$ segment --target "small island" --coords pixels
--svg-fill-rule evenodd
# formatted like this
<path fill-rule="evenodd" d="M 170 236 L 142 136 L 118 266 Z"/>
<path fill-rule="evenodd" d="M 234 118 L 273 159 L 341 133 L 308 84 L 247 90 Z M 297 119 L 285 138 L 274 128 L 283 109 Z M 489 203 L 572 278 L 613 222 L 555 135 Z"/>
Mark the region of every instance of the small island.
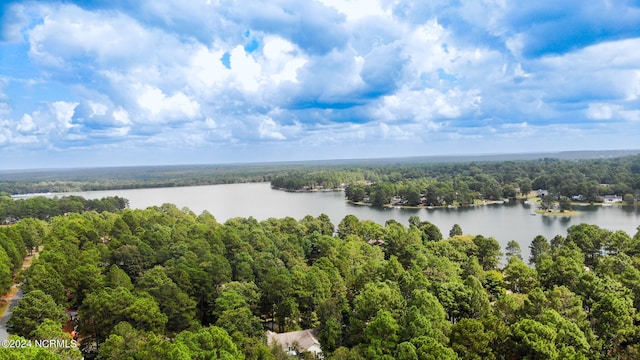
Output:
<path fill-rule="evenodd" d="M 545 216 L 565 217 L 569 217 L 579 215 L 583 213 L 581 211 L 569 210 L 543 210 L 539 209 L 533 213 Z"/>

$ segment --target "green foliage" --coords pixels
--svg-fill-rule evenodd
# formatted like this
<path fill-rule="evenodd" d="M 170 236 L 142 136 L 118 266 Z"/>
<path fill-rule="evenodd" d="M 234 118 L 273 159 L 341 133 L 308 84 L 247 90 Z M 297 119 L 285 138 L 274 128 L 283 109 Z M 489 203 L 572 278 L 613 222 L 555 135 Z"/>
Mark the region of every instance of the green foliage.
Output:
<path fill-rule="evenodd" d="M 485 359 L 490 360 L 496 358 L 490 346 L 495 339 L 496 334 L 486 330 L 483 324 L 479 320 L 473 319 L 462 319 L 452 327 L 451 336 L 451 347 L 458 355 L 462 359 L 468 359 L 481 360 Z"/>
<path fill-rule="evenodd" d="M 505 256 L 508 262 L 511 258 L 516 258 L 520 260 L 522 260 L 520 244 L 514 240 L 512 240 L 507 243 L 507 245 L 505 249 Z"/>
<path fill-rule="evenodd" d="M 29 338 L 33 338 L 38 327 L 43 324 L 46 320 L 50 320 L 61 325 L 65 317 L 63 314 L 63 308 L 55 303 L 54 299 L 50 295 L 46 294 L 41 290 L 33 290 L 26 294 L 18 303 L 12 311 L 12 315 L 7 324 L 7 329 L 10 333 Z"/>
<path fill-rule="evenodd" d="M 520 359 L 554 359 L 558 358 L 558 351 L 555 345 L 557 334 L 554 328 L 543 324 L 537 321 L 529 319 L 524 319 L 519 321 L 511 326 L 511 347 L 515 356 Z"/>
<path fill-rule="evenodd" d="M 43 347 L 27 346 L 14 348 L 2 346 L 0 348 L 0 358 L 10 360 L 58 360 L 62 358 L 72 360 L 77 360 L 82 359 L 82 356 L 78 357 L 77 354 L 72 354 L 67 357 L 63 357 L 52 351 L 52 349 Z M 19 344 L 27 344 L 29 340 L 23 337 L 13 335 L 8 339 L 11 341 L 15 341 Z"/>
<path fill-rule="evenodd" d="M 80 332 L 100 342 L 104 341 L 119 322 L 128 322 L 138 329 L 162 333 L 167 320 L 167 316 L 160 312 L 157 302 L 147 293 L 133 294 L 127 288 L 119 287 L 115 289 L 102 290 L 89 294 L 84 301 L 79 309 L 79 316 L 83 320 Z"/>
<path fill-rule="evenodd" d="M 227 332 L 219 327 L 211 326 L 194 332 L 190 331 L 184 331 L 179 334 L 176 339 L 176 344 L 183 344 L 190 350 L 192 359 L 231 360 L 240 360 L 244 359 L 243 353 L 239 351 Z"/>
<path fill-rule="evenodd" d="M 47 220 L 68 213 L 74 213 L 95 211 L 102 212 L 106 211 L 115 212 L 128 207 L 128 200 L 118 197 L 108 197 L 97 200 L 88 200 L 78 196 L 67 196 L 60 198 L 50 198 L 43 196 L 36 196 L 23 199 L 13 200 L 9 198 L 5 198 L 0 204 L 0 224 L 9 223 L 14 223 L 21 219 L 33 219 Z M 3 185 L 7 185 L 0 182 L 0 189 Z"/>
<path fill-rule="evenodd" d="M 477 235 L 473 240 L 474 244 L 477 246 L 477 250 L 476 255 L 480 264 L 484 270 L 491 270 L 496 268 L 498 264 L 499 260 L 502 255 L 499 243 L 493 238 L 487 238 L 481 235 Z"/>
<path fill-rule="evenodd" d="M 190 211 L 167 204 L 143 210 L 71 213 L 45 222 L 24 219 L 18 224 L 0 228 L 0 256 L 9 276 L 27 247 L 42 244 L 45 248 L 26 274 L 25 297 L 15 310 L 25 316 L 13 316 L 11 325 L 25 337 L 66 337 L 60 331 L 62 304 L 79 308 L 79 328 L 85 356 L 114 359 L 211 359 L 287 359 L 283 348 L 267 348 L 264 327 L 285 331 L 315 328 L 327 359 L 476 359 L 601 358 L 604 349 L 613 356 L 632 358 L 637 354 L 637 310 L 640 300 L 640 237 L 579 224 L 571 228 L 566 237 L 535 238 L 530 247 L 532 268 L 524 263 L 514 242 L 504 249 L 509 259 L 504 269 L 499 267 L 502 250 L 497 240 L 479 235 L 463 235 L 454 226 L 450 239 L 443 239 L 438 228 L 416 216 L 406 226 L 390 219 L 384 226 L 349 215 L 340 222 L 336 235 L 327 216 L 263 220 L 236 218 L 219 225 L 210 214 L 195 215 Z M 426 182 L 419 192 L 433 192 L 433 201 L 452 202 L 445 192 L 438 193 L 438 184 Z M 488 177 L 468 174 L 479 182 L 469 186 L 470 191 L 497 192 L 496 183 L 479 184 Z M 403 177 L 401 172 L 380 176 L 377 180 L 390 183 Z M 407 193 L 413 184 L 403 183 L 394 190 Z M 462 177 L 447 184 L 460 189 Z M 77 204 L 69 199 L 65 206 L 75 208 Z M 49 356 L 53 352 L 43 352 L 32 356 Z M 552 183 L 552 179 L 542 178 L 537 181 Z"/>
<path fill-rule="evenodd" d="M 369 344 L 369 349 L 375 348 L 374 353 L 391 356 L 393 353 L 400 337 L 400 327 L 395 319 L 389 311 L 383 310 L 379 310 L 375 317 L 372 318 L 365 328 L 365 342 Z"/>
<path fill-rule="evenodd" d="M 115 326 L 113 331 L 106 341 L 101 344 L 98 354 L 101 359 L 124 359 L 147 360 L 160 359 L 187 360 L 192 358 L 191 352 L 185 345 L 173 343 L 156 334 L 135 329 L 132 325 L 127 322 L 121 322 Z"/>
<path fill-rule="evenodd" d="M 508 289 L 516 293 L 527 293 L 539 286 L 538 279 L 538 275 L 535 269 L 528 266 L 521 260 L 517 258 L 511 258 L 507 266 L 503 271 L 504 275 L 504 280 Z"/>
<path fill-rule="evenodd" d="M 529 247 L 530 253 L 529 264 L 537 266 L 538 262 L 540 258 L 543 254 L 549 254 L 551 248 L 549 243 L 544 236 L 538 235 L 533 240 Z"/>
<path fill-rule="evenodd" d="M 463 233 L 462 229 L 459 224 L 454 224 L 452 227 L 452 228 L 449 233 L 449 237 L 455 237 L 453 236 L 463 235 Z"/>
<path fill-rule="evenodd" d="M 13 282 L 12 272 L 10 267 L 11 261 L 9 257 L 6 253 L 4 249 L 0 246 L 0 294 L 4 294 L 10 289 Z"/>
<path fill-rule="evenodd" d="M 57 304 L 64 304 L 66 300 L 66 292 L 63 283 L 64 279 L 62 275 L 47 262 L 37 262 L 27 269 L 28 282 L 21 287 L 27 293 L 33 290 L 41 290 L 52 297 Z"/>
<path fill-rule="evenodd" d="M 621 296 L 618 294 L 607 293 L 594 305 L 592 313 L 594 320 L 594 332 L 603 340 L 606 347 L 615 350 L 619 350 L 623 343 L 627 342 L 634 336 L 637 329 L 633 322 L 636 314 L 636 310 L 633 306 L 632 300 L 626 296 Z"/>
<path fill-rule="evenodd" d="M 138 282 L 138 287 L 148 292 L 157 302 L 162 313 L 167 316 L 167 330 L 177 332 L 184 330 L 190 327 L 195 318 L 196 308 L 196 302 L 192 299 L 175 284 L 172 279 L 168 277 L 164 268 L 159 265 L 143 273 Z"/>
<path fill-rule="evenodd" d="M 442 344 L 436 340 L 432 338 L 423 336 L 424 337 L 418 337 L 411 340 L 411 343 L 415 346 L 418 359 L 431 360 L 455 360 L 459 358 L 454 351 L 450 348 Z"/>

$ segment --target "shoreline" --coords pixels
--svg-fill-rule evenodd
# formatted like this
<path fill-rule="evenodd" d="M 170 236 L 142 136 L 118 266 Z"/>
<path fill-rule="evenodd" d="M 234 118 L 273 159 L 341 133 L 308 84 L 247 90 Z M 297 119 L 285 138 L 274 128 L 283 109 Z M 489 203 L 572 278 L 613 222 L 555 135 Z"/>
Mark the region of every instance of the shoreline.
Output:
<path fill-rule="evenodd" d="M 534 214 L 545 216 L 556 217 L 569 217 L 581 215 L 583 213 L 580 211 L 572 210 L 561 212 L 556 210 L 552 211 L 544 210 L 536 209 L 538 210 L 535 210 Z"/>
<path fill-rule="evenodd" d="M 411 209 L 442 209 L 465 208 L 492 205 L 502 205 L 507 202 L 510 202 L 507 200 L 486 200 L 484 201 L 480 201 L 473 204 L 461 205 L 442 205 L 438 206 L 420 205 L 415 206 L 405 205 L 398 205 L 386 204 L 378 207 L 380 208 Z M 370 203 L 362 202 L 356 202 L 346 199 L 344 200 L 353 205 L 360 206 L 364 206 L 377 207 Z"/>
<path fill-rule="evenodd" d="M 282 188 L 271 187 L 272 190 L 288 192 L 295 193 L 304 193 L 325 192 L 339 192 L 344 191 L 344 188 L 319 189 L 302 189 L 294 190 L 290 189 Z"/>

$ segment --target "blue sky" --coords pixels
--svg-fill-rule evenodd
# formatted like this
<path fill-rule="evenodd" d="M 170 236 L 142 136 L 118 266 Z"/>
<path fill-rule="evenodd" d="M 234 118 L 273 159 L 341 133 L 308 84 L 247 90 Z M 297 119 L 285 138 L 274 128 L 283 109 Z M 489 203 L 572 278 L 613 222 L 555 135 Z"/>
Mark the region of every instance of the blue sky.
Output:
<path fill-rule="evenodd" d="M 21 1 L 2 5 L 0 41 L 0 169 L 162 164 L 220 163 L 463 154 L 482 154 L 637 148 L 640 131 L 640 3 L 636 0 L 519 2 L 508 0 L 431 1 L 379 0 L 309 0 L 241 1 L 221 0 L 103 1 Z"/>

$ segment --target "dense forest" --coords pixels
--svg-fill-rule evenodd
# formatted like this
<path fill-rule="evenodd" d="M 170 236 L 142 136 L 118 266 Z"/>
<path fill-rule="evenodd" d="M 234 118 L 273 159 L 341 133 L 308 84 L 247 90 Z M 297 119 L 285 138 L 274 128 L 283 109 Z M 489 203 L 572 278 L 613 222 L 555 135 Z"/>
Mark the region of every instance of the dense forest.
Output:
<path fill-rule="evenodd" d="M 436 195 L 437 202 L 465 204 L 475 198 L 494 199 L 512 196 L 518 192 L 524 193 L 529 189 L 547 189 L 560 196 L 582 195 L 592 201 L 597 201 L 598 197 L 609 193 L 638 195 L 640 187 L 640 156 L 637 151 L 611 151 L 607 152 L 589 152 L 492 156 L 442 157 L 423 157 L 417 158 L 340 160 L 291 163 L 126 167 L 73 169 L 53 169 L 0 171 L 0 195 L 6 195 L 161 187 L 191 186 L 251 182 L 270 182 L 274 188 L 294 191 L 343 188 L 348 185 L 379 183 L 388 183 L 393 186 L 395 196 L 407 197 L 404 192 L 420 191 L 425 196 L 429 191 Z M 604 189 L 603 184 L 610 186 Z"/>
<path fill-rule="evenodd" d="M 192 165 L 185 166 L 127 167 L 74 169 L 5 171 L 0 172 L 0 195 L 33 194 L 55 192 L 69 192 L 164 187 L 190 186 L 269 181 L 274 175 L 286 169 L 294 168 L 297 166 L 263 165 Z"/>
<path fill-rule="evenodd" d="M 640 194 L 640 155 L 610 159 L 584 160 L 564 160 L 547 158 L 538 160 L 519 161 L 455 163 L 380 165 L 345 169 L 323 169 L 315 171 L 293 171 L 270 180 L 273 188 L 290 190 L 345 189 L 346 198 L 354 202 L 365 202 L 377 206 L 393 203 L 411 206 L 469 205 L 478 200 L 499 200 L 527 194 L 533 190 L 545 190 L 555 199 L 578 199 L 584 202 L 601 202 L 605 195 L 625 196 L 628 203 L 633 204 Z"/>
<path fill-rule="evenodd" d="M 15 200 L 8 196 L 0 196 L 0 225 L 13 223 L 25 218 L 33 218 L 41 220 L 47 220 L 56 216 L 77 212 L 94 211 L 100 212 L 107 211 L 113 212 L 124 209 L 128 207 L 128 200 L 117 196 L 98 199 L 88 199 L 78 196 L 67 196 L 50 198 L 43 196 L 37 196 Z"/>
<path fill-rule="evenodd" d="M 640 231 L 632 237 L 621 231 L 614 232 L 586 224 L 572 226 L 566 234 L 547 239 L 541 236 L 531 239 L 529 259 L 522 259 L 519 244 L 512 242 L 503 250 L 495 239 L 478 234 L 465 234 L 461 223 L 444 233 L 434 225 L 415 216 L 405 225 L 392 220 L 383 225 L 347 215 L 335 229 L 328 216 L 258 220 L 238 217 L 221 224 L 209 213 L 198 214 L 167 204 L 142 210 L 90 211 L 69 212 L 43 220 L 24 218 L 12 225 L 0 226 L 0 282 L 5 290 L 12 276 L 25 277 L 24 294 L 7 326 L 14 339 L 71 339 L 61 328 L 68 320 L 62 309 L 76 310 L 79 348 L 0 348 L 0 358 L 21 359 L 93 358 L 98 359 L 288 359 L 285 348 L 266 344 L 266 329 L 279 333 L 316 328 L 325 359 L 636 359 L 640 357 L 638 311 L 640 307 Z M 29 250 L 42 245 L 37 258 L 24 274 L 19 274 L 21 259 Z M 310 353 L 302 353 L 303 358 L 314 358 Z"/>

